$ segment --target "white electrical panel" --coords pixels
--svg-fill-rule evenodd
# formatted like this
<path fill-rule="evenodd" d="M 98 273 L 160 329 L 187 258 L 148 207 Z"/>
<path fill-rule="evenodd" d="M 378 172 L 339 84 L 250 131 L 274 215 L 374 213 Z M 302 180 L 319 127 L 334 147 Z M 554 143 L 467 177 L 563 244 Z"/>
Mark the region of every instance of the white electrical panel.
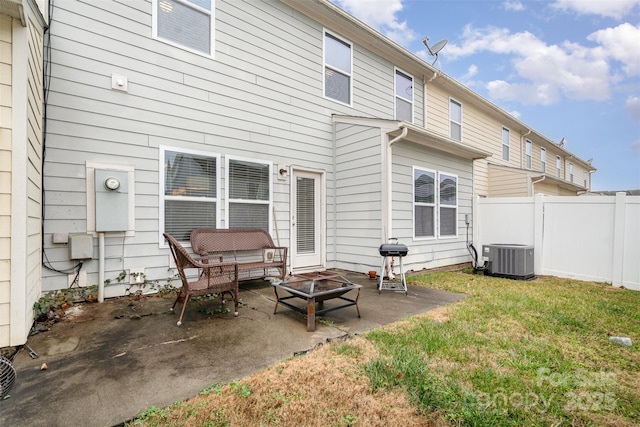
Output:
<path fill-rule="evenodd" d="M 103 169 L 95 169 L 96 232 L 123 231 L 127 231 L 129 226 L 128 187 L 128 172 L 124 171 Z"/>

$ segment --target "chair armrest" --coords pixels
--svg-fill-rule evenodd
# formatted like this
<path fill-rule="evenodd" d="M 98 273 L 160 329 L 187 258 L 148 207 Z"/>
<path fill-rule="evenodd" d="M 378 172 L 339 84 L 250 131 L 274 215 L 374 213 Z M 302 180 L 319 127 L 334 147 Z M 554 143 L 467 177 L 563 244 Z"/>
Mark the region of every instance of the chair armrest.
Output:
<path fill-rule="evenodd" d="M 209 287 L 226 283 L 234 283 L 237 287 L 239 274 L 238 269 L 238 264 L 235 262 L 225 262 L 223 263 L 217 263 L 203 264 L 203 269 L 200 277 L 206 277 L 207 281 Z"/>

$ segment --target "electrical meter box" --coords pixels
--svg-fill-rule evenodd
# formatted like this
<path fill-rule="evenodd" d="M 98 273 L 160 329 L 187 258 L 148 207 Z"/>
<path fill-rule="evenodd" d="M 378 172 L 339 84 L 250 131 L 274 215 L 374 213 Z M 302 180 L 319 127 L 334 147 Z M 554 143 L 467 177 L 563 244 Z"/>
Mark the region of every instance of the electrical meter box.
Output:
<path fill-rule="evenodd" d="M 96 169 L 95 172 L 96 232 L 127 231 L 129 224 L 128 189 L 128 172 L 124 171 L 103 169 Z"/>

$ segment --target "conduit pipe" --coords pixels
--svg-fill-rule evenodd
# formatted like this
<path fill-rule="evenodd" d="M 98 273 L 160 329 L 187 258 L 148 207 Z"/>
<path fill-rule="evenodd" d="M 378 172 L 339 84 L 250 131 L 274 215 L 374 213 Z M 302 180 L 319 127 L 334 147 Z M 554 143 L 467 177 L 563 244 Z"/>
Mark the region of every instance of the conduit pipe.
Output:
<path fill-rule="evenodd" d="M 104 287 L 105 265 L 105 237 L 104 233 L 98 233 L 99 241 L 99 267 L 98 290 L 98 302 L 104 302 Z"/>

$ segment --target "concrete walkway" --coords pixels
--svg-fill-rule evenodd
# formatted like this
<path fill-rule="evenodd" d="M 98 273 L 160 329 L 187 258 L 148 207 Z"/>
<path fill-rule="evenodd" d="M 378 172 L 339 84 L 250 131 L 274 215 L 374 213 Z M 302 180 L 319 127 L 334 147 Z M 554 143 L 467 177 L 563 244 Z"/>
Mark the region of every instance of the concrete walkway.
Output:
<path fill-rule="evenodd" d="M 408 295 L 391 291 L 378 292 L 374 281 L 363 275 L 344 273 L 346 279 L 363 285 L 359 302 L 361 318 L 357 317 L 355 306 L 326 313 L 317 320 L 315 332 L 307 332 L 305 316 L 280 304 L 274 315 L 275 298 L 272 287 L 266 282 L 241 283 L 239 318 L 230 313 L 206 314 L 219 306 L 219 301 L 189 302 L 182 326 L 176 327 L 177 315 L 169 311 L 174 297 L 118 298 L 75 306 L 66 317 L 49 331 L 32 336 L 27 343 L 38 355 L 37 359 L 30 358 L 28 349 L 23 348 L 12 361 L 18 375 L 9 398 L 0 402 L 0 426 L 68 426 L 103 427 L 121 424 L 152 406 L 163 407 L 194 396 L 213 383 L 224 383 L 240 379 L 297 353 L 306 351 L 327 340 L 349 334 L 360 334 L 390 323 L 460 300 L 464 296 L 444 291 L 409 286 Z M 325 301 L 325 307 L 329 307 L 335 300 Z"/>

